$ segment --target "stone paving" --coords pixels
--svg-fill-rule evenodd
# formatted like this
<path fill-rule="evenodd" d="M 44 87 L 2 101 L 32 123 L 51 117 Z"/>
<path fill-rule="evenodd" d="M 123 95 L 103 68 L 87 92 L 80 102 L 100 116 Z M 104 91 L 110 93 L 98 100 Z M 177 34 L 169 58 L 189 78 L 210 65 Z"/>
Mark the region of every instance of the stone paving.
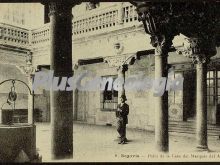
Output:
<path fill-rule="evenodd" d="M 102 126 L 74 123 L 74 130 L 73 134 L 74 138 L 73 142 L 74 144 L 74 154 L 73 159 L 51 160 L 50 153 L 51 148 L 50 137 L 51 139 L 50 128 L 50 123 L 36 123 L 37 129 L 36 135 L 37 143 L 37 147 L 42 158 L 43 162 L 49 162 L 53 161 L 62 162 L 121 162 L 119 161 L 128 162 L 132 162 L 167 161 L 173 161 L 177 162 L 182 161 L 220 161 L 220 140 L 216 137 L 209 137 L 208 139 L 209 151 L 198 151 L 196 148 L 196 140 L 195 135 L 180 134 L 170 133 L 169 140 L 169 153 L 165 154 L 156 152 L 154 148 L 154 133 L 147 131 L 131 129 L 127 129 L 127 137 L 129 141 L 127 144 L 122 145 L 118 144 L 117 133 L 115 127 L 107 126 Z"/>

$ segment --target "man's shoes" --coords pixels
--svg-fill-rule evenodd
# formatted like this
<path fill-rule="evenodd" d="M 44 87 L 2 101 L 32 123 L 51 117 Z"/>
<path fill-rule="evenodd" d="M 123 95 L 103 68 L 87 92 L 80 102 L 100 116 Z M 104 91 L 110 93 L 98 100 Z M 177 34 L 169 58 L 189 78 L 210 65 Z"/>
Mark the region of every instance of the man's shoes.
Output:
<path fill-rule="evenodd" d="M 126 142 L 128 142 L 128 139 L 126 138 L 123 140 Z"/>

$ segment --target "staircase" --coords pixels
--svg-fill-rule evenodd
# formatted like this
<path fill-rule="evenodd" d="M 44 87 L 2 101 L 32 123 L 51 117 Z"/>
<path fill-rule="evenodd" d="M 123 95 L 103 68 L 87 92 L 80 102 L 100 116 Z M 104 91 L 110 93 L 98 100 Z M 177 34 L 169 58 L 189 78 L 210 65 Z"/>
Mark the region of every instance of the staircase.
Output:
<path fill-rule="evenodd" d="M 182 121 L 169 121 L 169 132 L 172 133 L 184 134 L 191 135 L 195 135 L 196 133 L 196 122 L 192 120 L 186 122 Z M 220 126 L 211 124 L 208 124 L 208 136 L 217 137 L 219 137 L 220 135 Z"/>

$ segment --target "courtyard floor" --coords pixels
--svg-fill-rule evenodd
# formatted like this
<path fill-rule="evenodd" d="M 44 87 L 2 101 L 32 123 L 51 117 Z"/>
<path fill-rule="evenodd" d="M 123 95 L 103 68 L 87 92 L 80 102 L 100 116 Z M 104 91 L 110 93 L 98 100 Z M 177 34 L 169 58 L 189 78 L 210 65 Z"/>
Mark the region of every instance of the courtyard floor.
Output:
<path fill-rule="evenodd" d="M 156 152 L 154 145 L 154 134 L 155 133 L 141 130 L 127 129 L 127 137 L 129 141 L 127 144 L 122 145 L 118 144 L 117 133 L 115 127 L 107 126 L 101 126 L 91 125 L 79 123 L 74 123 L 73 141 L 74 145 L 74 154 L 73 159 L 51 160 L 50 154 L 51 152 L 51 142 L 50 123 L 36 123 L 36 129 L 37 127 L 36 136 L 37 144 L 38 151 L 42 157 L 42 162 L 55 162 L 53 161 L 62 162 L 121 162 L 119 161 L 128 162 L 134 162 L 165 161 L 175 161 L 173 162 L 190 161 L 192 162 L 197 161 L 220 161 L 220 140 L 216 137 L 208 137 L 208 141 L 209 151 L 198 151 L 196 148 L 196 140 L 195 135 L 171 133 L 169 135 L 169 153 L 165 154 Z"/>

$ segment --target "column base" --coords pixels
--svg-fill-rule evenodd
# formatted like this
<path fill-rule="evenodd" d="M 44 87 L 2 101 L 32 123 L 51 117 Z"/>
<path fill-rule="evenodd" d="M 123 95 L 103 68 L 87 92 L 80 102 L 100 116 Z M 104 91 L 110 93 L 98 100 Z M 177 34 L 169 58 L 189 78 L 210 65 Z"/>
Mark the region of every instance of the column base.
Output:
<path fill-rule="evenodd" d="M 169 152 L 169 147 L 167 146 L 161 146 L 163 145 L 156 144 L 156 148 L 155 146 L 157 152 L 169 153 L 167 152 Z"/>
<path fill-rule="evenodd" d="M 209 151 L 209 150 L 208 146 L 197 145 L 196 147 L 196 151 L 201 151 L 199 152 L 205 151 Z"/>
<path fill-rule="evenodd" d="M 70 155 L 58 155 L 60 156 L 56 155 L 52 155 L 52 160 L 56 160 L 67 159 L 73 159 L 73 154 L 68 154 Z"/>

